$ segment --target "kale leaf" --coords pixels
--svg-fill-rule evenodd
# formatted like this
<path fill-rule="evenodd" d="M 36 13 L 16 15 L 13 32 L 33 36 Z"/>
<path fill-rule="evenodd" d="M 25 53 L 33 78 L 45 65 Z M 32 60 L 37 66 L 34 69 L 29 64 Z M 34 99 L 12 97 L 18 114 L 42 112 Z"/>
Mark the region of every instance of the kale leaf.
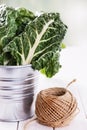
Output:
<path fill-rule="evenodd" d="M 0 33 L 0 54 L 1 52 L 0 60 L 0 64 L 7 65 L 24 65 L 31 64 L 33 68 L 34 69 L 38 70 L 45 74 L 47 77 L 51 77 L 56 74 L 61 66 L 59 62 L 60 52 L 62 48 L 62 41 L 64 38 L 67 28 L 67 26 L 61 21 L 59 13 L 44 13 L 39 16 L 35 16 L 32 12 L 24 8 L 16 9 L 18 10 L 11 8 L 7 7 L 5 11 L 4 9 L 5 13 L 7 10 L 7 14 L 5 14 L 5 19 L 3 25 L 4 26 L 0 26 L 0 32 L 2 32 L 4 33 Z M 6 19 L 6 23 L 5 21 Z"/>

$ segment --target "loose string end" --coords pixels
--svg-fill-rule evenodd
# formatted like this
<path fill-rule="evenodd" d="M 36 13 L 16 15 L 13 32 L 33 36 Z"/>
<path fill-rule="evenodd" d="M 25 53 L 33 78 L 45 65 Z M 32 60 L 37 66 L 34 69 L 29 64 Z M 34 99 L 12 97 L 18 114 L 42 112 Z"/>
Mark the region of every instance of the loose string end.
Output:
<path fill-rule="evenodd" d="M 73 79 L 72 81 L 67 84 L 66 89 L 73 83 L 76 82 L 76 79 Z"/>

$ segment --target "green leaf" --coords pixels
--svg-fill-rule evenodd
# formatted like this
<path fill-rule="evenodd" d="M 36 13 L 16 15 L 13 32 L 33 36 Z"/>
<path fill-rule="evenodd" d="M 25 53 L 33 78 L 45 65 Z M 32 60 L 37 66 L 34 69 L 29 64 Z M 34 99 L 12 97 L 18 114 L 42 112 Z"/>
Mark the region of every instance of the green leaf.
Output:
<path fill-rule="evenodd" d="M 61 66 L 58 60 L 59 57 L 57 53 L 55 55 L 54 53 L 50 60 L 45 66 L 45 68 L 41 69 L 41 71 L 40 72 L 50 78 L 58 72 L 61 67 Z"/>
<path fill-rule="evenodd" d="M 0 20 L 1 25 L 0 28 L 0 51 L 2 54 L 2 48 L 3 48 L 11 41 L 17 36 L 21 34 L 23 31 L 24 33 L 24 30 L 26 26 L 30 21 L 34 20 L 35 16 L 31 11 L 27 10 L 22 8 L 18 9 L 17 10 L 11 7 L 2 7 L 5 8 L 1 10 L 1 11 L 3 15 L 1 15 Z M 2 20 L 3 18 L 3 22 Z"/>
<path fill-rule="evenodd" d="M 3 50 L 5 54 L 6 53 L 9 52 L 16 61 L 17 65 L 33 64 L 32 65 L 33 69 L 36 69 L 42 71 L 47 77 L 51 77 L 56 74 L 59 70 L 60 66 L 59 59 L 59 54 L 62 48 L 61 47 L 61 43 L 64 38 L 67 28 L 67 26 L 61 21 L 59 13 L 45 13 L 37 17 L 26 25 L 25 30 L 19 35 L 14 38 L 9 44 L 5 46 Z"/>

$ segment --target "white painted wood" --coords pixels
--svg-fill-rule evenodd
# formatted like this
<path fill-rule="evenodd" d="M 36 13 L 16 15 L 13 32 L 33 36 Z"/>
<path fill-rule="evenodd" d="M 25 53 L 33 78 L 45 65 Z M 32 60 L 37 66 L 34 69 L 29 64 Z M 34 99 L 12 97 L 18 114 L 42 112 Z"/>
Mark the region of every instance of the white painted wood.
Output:
<path fill-rule="evenodd" d="M 73 83 L 70 87 L 69 89 L 72 93 L 75 98 L 76 98 L 78 105 L 78 107 L 80 111 L 78 115 L 76 117 L 77 119 L 81 119 L 79 118 L 84 119 L 85 119 L 85 116 L 83 104 L 82 105 L 81 99 L 79 95 L 80 88 L 78 84 L 79 83 Z"/>
<path fill-rule="evenodd" d="M 0 122 L 0 130 L 17 130 L 17 123 L 13 123 L 7 122 L 9 123 L 5 122 Z"/>
<path fill-rule="evenodd" d="M 78 84 L 74 84 L 76 85 L 71 85 L 70 90 L 76 98 L 78 103 L 78 107 L 80 111 L 78 115 L 73 119 L 69 125 L 61 128 L 57 128 L 54 130 L 77 130 L 75 129 L 82 130 L 87 130 L 87 118 L 86 120 L 85 115 L 82 102 L 81 101 L 79 96 L 79 92 L 80 88 L 79 88 Z"/>
<path fill-rule="evenodd" d="M 19 129 L 17 130 L 53 130 L 53 128 L 45 126 L 40 124 L 35 120 L 31 122 L 29 121 L 31 120 L 26 120 L 28 121 L 20 122 L 19 125 Z"/>
<path fill-rule="evenodd" d="M 78 128 L 80 130 L 86 130 L 87 128 L 87 120 L 86 120 L 84 111 L 82 101 L 86 102 L 87 101 L 83 99 L 86 99 L 83 97 L 87 97 L 86 94 L 87 96 L 86 91 L 87 93 L 86 89 L 84 89 L 79 85 L 76 83 L 72 84 L 69 88 L 69 89 L 73 94 L 76 98 L 78 103 L 78 106 L 80 110 L 79 114 L 76 116 L 70 124 L 70 125 L 65 127 L 59 128 L 54 129 L 57 130 L 76 130 Z M 44 126 L 40 124 L 36 121 L 31 122 L 29 123 L 30 120 L 28 120 L 26 121 L 20 122 L 19 125 L 19 129 L 17 130 L 40 130 L 38 129 L 45 130 L 53 130 L 53 128 L 45 126 Z M 39 92 L 40 89 L 44 89 L 48 87 L 59 86 L 63 87 L 64 85 L 64 88 L 67 84 L 66 82 L 62 82 L 62 80 L 58 80 L 55 78 L 54 78 L 50 80 L 48 79 L 43 79 L 44 82 L 42 84 L 44 83 L 43 87 L 38 89 Z M 8 123 L 0 122 L 0 130 L 16 130 L 17 126 L 17 124 L 15 123 Z M 79 94 L 78 92 L 79 89 Z M 27 124 L 28 121 L 28 126 Z M 80 94 L 80 98 L 79 96 Z M 81 98 L 82 96 L 82 100 Z"/>
<path fill-rule="evenodd" d="M 87 86 L 81 85 L 79 87 L 79 94 L 80 98 L 83 108 L 85 114 L 86 120 L 87 118 Z"/>
<path fill-rule="evenodd" d="M 79 120 L 75 120 L 68 126 L 66 126 L 61 128 L 57 128 L 54 130 L 87 130 L 87 120 L 86 119 L 82 120 L 84 119 L 81 120 L 77 119 Z"/>

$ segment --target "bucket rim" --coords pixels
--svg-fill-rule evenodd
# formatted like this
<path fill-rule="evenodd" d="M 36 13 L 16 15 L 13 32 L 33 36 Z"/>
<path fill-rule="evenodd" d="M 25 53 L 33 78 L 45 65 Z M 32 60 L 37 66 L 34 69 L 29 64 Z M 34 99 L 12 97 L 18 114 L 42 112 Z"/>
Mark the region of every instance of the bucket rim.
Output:
<path fill-rule="evenodd" d="M 11 69 L 9 68 L 13 69 L 16 68 L 14 69 L 20 68 L 24 68 L 29 67 L 33 69 L 31 64 L 27 64 L 29 65 L 7 65 L 9 66 L 5 65 L 0 65 L 0 68 L 8 68 Z"/>

